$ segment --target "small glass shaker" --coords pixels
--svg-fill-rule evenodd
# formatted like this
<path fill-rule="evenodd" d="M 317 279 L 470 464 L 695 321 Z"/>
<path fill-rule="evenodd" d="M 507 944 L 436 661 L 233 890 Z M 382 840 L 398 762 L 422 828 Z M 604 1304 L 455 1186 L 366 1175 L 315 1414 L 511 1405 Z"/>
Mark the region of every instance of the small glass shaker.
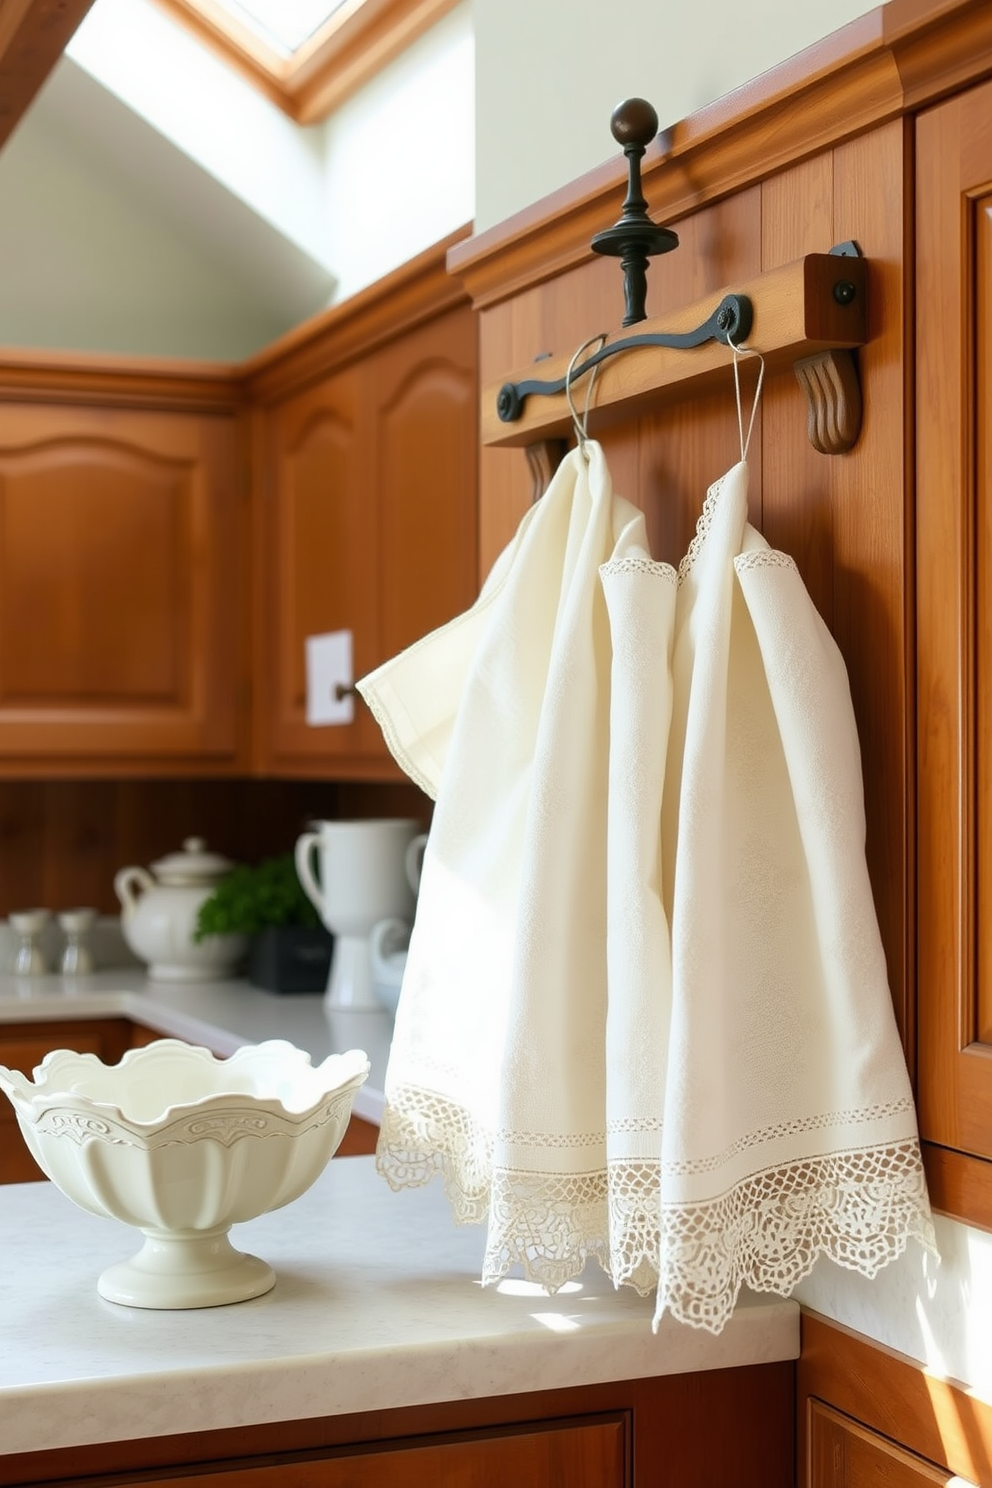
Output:
<path fill-rule="evenodd" d="M 97 917 L 95 908 L 75 908 L 58 914 L 58 923 L 65 936 L 65 943 L 61 956 L 59 970 L 64 975 L 84 975 L 94 971 L 93 957 L 86 939 Z"/>
<path fill-rule="evenodd" d="M 11 912 L 9 916 L 10 925 L 20 940 L 14 956 L 11 969 L 16 976 L 37 976 L 47 973 L 48 968 L 39 944 L 41 934 L 50 919 L 50 910 L 37 908 L 29 910 Z"/>

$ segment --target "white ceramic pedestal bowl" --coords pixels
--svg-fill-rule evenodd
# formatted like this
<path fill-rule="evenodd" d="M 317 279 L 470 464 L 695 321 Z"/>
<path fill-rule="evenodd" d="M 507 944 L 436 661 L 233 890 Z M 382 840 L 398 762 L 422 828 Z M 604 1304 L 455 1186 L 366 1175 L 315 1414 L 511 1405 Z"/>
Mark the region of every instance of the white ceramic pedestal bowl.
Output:
<path fill-rule="evenodd" d="M 177 1040 L 165 1040 L 126 1053 L 118 1065 L 106 1066 L 94 1055 L 61 1050 L 50 1053 L 34 1071 L 34 1082 L 0 1065 L 0 1087 L 10 1097 L 28 1147 L 49 1178 L 82 1209 L 141 1228 L 146 1244 L 131 1260 L 110 1267 L 98 1280 L 98 1292 L 110 1301 L 137 1307 L 171 1309 L 222 1305 L 262 1295 L 274 1285 L 275 1275 L 265 1261 L 234 1250 L 227 1236 L 230 1226 L 292 1202 L 316 1180 L 338 1147 L 348 1124 L 355 1095 L 369 1073 L 369 1060 L 361 1050 L 331 1056 L 314 1069 L 308 1054 L 279 1039 L 243 1048 L 226 1061 Z"/>

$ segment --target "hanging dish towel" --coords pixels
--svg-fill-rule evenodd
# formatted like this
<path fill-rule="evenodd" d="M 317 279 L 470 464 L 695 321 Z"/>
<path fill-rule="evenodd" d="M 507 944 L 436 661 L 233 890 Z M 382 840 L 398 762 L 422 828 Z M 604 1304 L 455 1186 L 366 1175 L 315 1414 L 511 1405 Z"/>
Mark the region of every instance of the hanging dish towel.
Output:
<path fill-rule="evenodd" d="M 677 1317 L 719 1331 L 742 1286 L 788 1295 L 821 1254 L 869 1277 L 902 1252 L 909 1236 L 933 1250 L 934 1242 L 911 1091 L 896 1027 L 864 853 L 865 827 L 859 745 L 844 662 L 792 562 L 747 525 L 747 464 L 740 463 L 710 489 L 691 549 L 680 567 L 672 677 L 674 702 L 662 814 L 666 904 L 672 935 L 672 1003 L 661 1163 L 660 1267 L 656 1321 L 668 1306 Z"/>
<path fill-rule="evenodd" d="M 642 514 L 613 494 L 602 449 L 591 441 L 568 456 L 468 612 L 359 683 L 400 765 L 437 800 L 386 1080 L 377 1165 L 395 1187 L 443 1174 L 457 1219 L 489 1222 L 483 1280 L 494 1281 L 515 1264 L 551 1289 L 578 1274 L 592 1255 L 620 1282 L 657 1291 L 657 1311 L 719 1332 L 744 1282 L 759 1290 L 789 1291 L 822 1252 L 869 1275 L 901 1251 L 909 1234 L 932 1240 L 912 1102 L 893 1017 L 867 877 L 857 740 L 842 661 L 790 562 L 746 525 L 746 466 L 741 464 L 711 491 L 681 576 L 648 557 Z"/>

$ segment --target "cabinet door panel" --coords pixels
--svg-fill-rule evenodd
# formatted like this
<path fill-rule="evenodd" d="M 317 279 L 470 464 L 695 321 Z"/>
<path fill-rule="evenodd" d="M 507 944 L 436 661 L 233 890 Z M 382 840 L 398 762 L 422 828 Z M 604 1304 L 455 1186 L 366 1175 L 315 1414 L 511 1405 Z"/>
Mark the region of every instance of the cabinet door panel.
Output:
<path fill-rule="evenodd" d="M 489 1436 L 481 1434 L 454 1441 L 260 1466 L 247 1466 L 219 1472 L 192 1473 L 160 1479 L 140 1479 L 147 1488 L 162 1488 L 182 1482 L 192 1488 L 427 1488 L 503 1488 L 513 1483 L 544 1488 L 627 1488 L 625 1421 L 616 1419 L 549 1429 Z"/>
<path fill-rule="evenodd" d="M 274 773 L 323 773 L 336 778 L 396 779 L 400 774 L 367 707 L 357 698 L 352 724 L 311 727 L 306 722 L 305 640 L 308 635 L 350 630 L 356 679 L 469 606 L 476 594 L 477 462 L 476 320 L 464 305 L 434 317 L 358 358 L 352 365 L 276 402 L 261 415 L 262 430 L 255 456 L 261 461 L 262 506 L 258 568 L 265 684 L 258 711 L 260 767 Z"/>
<path fill-rule="evenodd" d="M 919 1094 L 922 1135 L 934 1144 L 992 1159 L 992 623 L 992 432 L 992 304 L 988 288 L 992 261 L 992 85 L 984 85 L 921 116 L 917 128 L 917 404 L 919 877 Z"/>
<path fill-rule="evenodd" d="M 384 661 L 471 605 L 476 593 L 477 497 L 476 377 L 474 371 L 475 318 L 466 307 L 451 313 L 411 334 L 378 358 L 375 380 L 379 393 L 376 446 L 379 464 L 381 554 L 380 659 Z"/>
<path fill-rule="evenodd" d="M 233 419 L 113 410 L 10 404 L 0 409 L 0 757 L 32 756 L 64 761 L 100 757 L 233 756 L 236 751 L 237 619 L 236 459 Z"/>
<path fill-rule="evenodd" d="M 266 540 L 259 560 L 268 579 L 266 610 L 268 657 L 266 694 L 262 701 L 264 746 L 271 759 L 327 760 L 330 765 L 344 757 L 360 756 L 376 746 L 376 730 L 365 710 L 356 706 L 354 724 L 310 729 L 306 722 L 305 637 L 339 629 L 352 631 L 355 675 L 375 665 L 376 523 L 368 498 L 368 424 L 358 372 L 350 371 L 328 379 L 279 405 L 269 416 L 266 456 L 269 478 L 266 484 Z"/>
<path fill-rule="evenodd" d="M 896 1445 L 883 1436 L 836 1412 L 820 1402 L 812 1400 L 809 1405 L 809 1467 L 808 1488 L 949 1488 L 969 1488 L 964 1480 Z"/>

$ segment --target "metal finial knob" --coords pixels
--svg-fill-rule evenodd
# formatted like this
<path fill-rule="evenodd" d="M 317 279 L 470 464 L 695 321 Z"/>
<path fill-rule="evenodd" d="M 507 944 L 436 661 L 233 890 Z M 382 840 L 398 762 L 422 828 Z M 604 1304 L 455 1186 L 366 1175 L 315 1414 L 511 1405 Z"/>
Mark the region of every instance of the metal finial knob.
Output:
<path fill-rule="evenodd" d="M 644 99 L 632 98 L 619 103 L 611 116 L 610 127 L 614 138 L 624 149 L 631 144 L 640 146 L 643 151 L 658 133 L 658 116 L 652 105 Z"/>
<path fill-rule="evenodd" d="M 641 184 L 641 161 L 647 146 L 658 132 L 658 117 L 653 107 L 645 100 L 635 98 L 619 103 L 611 118 L 611 130 L 615 138 L 623 147 L 628 164 L 628 188 L 620 219 L 611 227 L 596 235 L 590 243 L 595 252 L 621 257 L 626 311 L 622 324 L 627 326 L 645 319 L 646 271 L 649 257 L 672 250 L 678 246 L 678 237 L 674 232 L 653 222 L 648 215 Z"/>

